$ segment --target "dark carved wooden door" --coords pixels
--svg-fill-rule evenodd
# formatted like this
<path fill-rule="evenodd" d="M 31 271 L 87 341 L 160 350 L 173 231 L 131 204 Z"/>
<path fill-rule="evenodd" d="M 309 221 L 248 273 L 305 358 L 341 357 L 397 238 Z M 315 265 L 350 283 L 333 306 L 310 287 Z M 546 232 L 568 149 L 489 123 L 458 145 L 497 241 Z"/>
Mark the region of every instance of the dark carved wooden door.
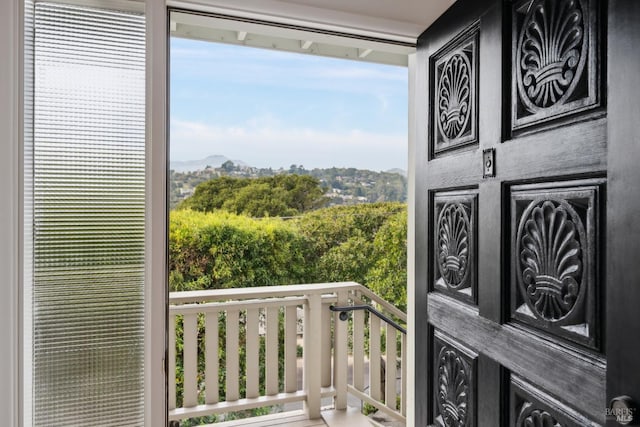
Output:
<path fill-rule="evenodd" d="M 640 394 L 640 261 L 639 193 L 640 181 L 640 94 L 640 2 L 631 0 L 459 0 L 419 38 L 417 59 L 416 238 L 416 425 L 538 427 L 616 425 L 627 421 Z M 631 396 L 617 401 L 615 410 L 609 409 L 610 399 L 620 395 Z"/>

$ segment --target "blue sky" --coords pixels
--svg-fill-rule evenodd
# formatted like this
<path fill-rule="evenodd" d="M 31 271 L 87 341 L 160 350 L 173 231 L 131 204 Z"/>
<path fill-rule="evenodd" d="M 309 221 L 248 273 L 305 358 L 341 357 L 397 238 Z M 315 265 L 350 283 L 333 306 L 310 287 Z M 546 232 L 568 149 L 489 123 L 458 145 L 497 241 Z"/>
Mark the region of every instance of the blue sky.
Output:
<path fill-rule="evenodd" d="M 351 167 L 381 170 L 396 168 L 407 169 L 407 68 L 398 67 L 189 40 L 171 38 L 171 140 L 170 151 L 172 160 L 194 160 L 217 154 L 240 160 L 257 167 L 288 167 L 292 164 L 303 165 L 307 168 L 322 167 Z"/>

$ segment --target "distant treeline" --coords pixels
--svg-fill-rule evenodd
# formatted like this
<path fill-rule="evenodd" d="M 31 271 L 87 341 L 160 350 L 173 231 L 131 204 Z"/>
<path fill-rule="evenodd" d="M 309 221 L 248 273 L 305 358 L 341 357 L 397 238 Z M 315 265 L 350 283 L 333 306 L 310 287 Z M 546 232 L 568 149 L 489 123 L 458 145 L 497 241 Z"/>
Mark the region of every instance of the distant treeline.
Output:
<path fill-rule="evenodd" d="M 288 169 L 254 168 L 242 166 L 237 166 L 229 161 L 217 168 L 210 167 L 203 170 L 191 172 L 176 172 L 172 170 L 170 174 L 170 204 L 172 209 L 176 207 L 180 201 L 190 196 L 198 185 L 211 179 L 226 176 L 242 178 L 260 178 L 294 174 L 313 177 L 317 179 L 321 186 L 323 192 L 329 196 L 328 205 L 352 204 L 382 202 L 406 202 L 407 186 L 407 181 L 404 175 L 399 171 L 380 172 L 351 168 L 306 169 L 301 165 L 291 165 Z"/>

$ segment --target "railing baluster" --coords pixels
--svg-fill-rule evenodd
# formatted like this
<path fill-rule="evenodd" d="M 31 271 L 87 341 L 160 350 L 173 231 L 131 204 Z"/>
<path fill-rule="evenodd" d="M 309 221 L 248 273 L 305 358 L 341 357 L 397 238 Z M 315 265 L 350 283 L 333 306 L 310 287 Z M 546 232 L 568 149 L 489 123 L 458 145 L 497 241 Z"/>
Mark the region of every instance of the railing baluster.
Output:
<path fill-rule="evenodd" d="M 380 319 L 374 315 L 370 315 L 369 318 L 370 322 L 369 359 L 370 396 L 377 401 L 381 401 L 381 382 L 380 363 L 381 359 L 380 340 Z"/>
<path fill-rule="evenodd" d="M 219 363 L 218 350 L 219 342 L 218 331 L 219 313 L 216 311 L 205 313 L 205 403 L 212 404 L 219 402 L 219 390 L 218 381 L 219 369 L 218 365 Z"/>
<path fill-rule="evenodd" d="M 259 336 L 259 308 L 247 308 L 246 333 L 246 398 L 254 398 L 259 396 L 259 383 L 260 375 L 259 352 L 260 345 Z"/>
<path fill-rule="evenodd" d="M 353 314 L 353 386 L 360 391 L 364 391 L 364 351 L 365 347 L 364 336 L 364 325 L 365 311 L 355 311 Z"/>
<path fill-rule="evenodd" d="M 168 331 L 169 337 L 168 362 L 167 360 L 168 368 L 168 405 L 170 410 L 175 409 L 176 407 L 176 315 L 171 314 L 169 317 L 169 329 Z"/>
<path fill-rule="evenodd" d="M 198 333 L 197 314 L 185 314 L 183 323 L 184 339 L 183 353 L 184 367 L 184 382 L 183 405 L 186 407 L 192 407 L 198 405 L 197 386 L 197 347 L 198 343 L 197 338 Z"/>
<path fill-rule="evenodd" d="M 406 374 L 407 370 L 406 361 L 406 345 L 407 341 L 406 334 L 403 333 L 401 343 L 401 414 L 406 417 L 406 408 L 407 386 L 407 381 Z"/>
<path fill-rule="evenodd" d="M 321 355 L 321 343 L 317 337 L 321 336 L 322 328 L 322 311 L 321 295 L 315 294 L 307 295 L 307 304 L 305 305 L 304 328 L 304 346 L 303 350 L 304 364 L 304 389 L 306 393 L 305 408 L 309 419 L 317 419 L 321 417 L 320 411 L 321 407 L 321 373 L 318 367 Z"/>
<path fill-rule="evenodd" d="M 279 389 L 278 372 L 278 347 L 279 311 L 278 307 L 268 307 L 266 310 L 266 345 L 265 358 L 266 380 L 265 392 L 267 396 L 277 394 Z"/>
<path fill-rule="evenodd" d="M 331 326 L 332 322 L 332 314 L 329 308 L 330 304 L 325 302 L 322 306 L 322 330 L 320 338 L 321 346 L 320 350 L 321 352 L 321 387 L 330 387 L 332 384 L 331 372 L 332 352 Z"/>
<path fill-rule="evenodd" d="M 226 314 L 226 401 L 235 401 L 239 399 L 239 312 L 236 310 L 229 310 Z"/>
<path fill-rule="evenodd" d="M 297 391 L 297 306 L 287 306 L 285 309 L 285 347 L 284 351 L 285 363 L 285 392 L 289 393 Z"/>
<path fill-rule="evenodd" d="M 397 346 L 396 335 L 396 329 L 389 324 L 385 324 L 386 335 L 386 339 L 385 343 L 386 351 L 385 380 L 385 400 L 386 406 L 396 411 L 396 397 L 397 393 L 396 388 L 396 376 L 397 372 L 396 363 Z"/>
<path fill-rule="evenodd" d="M 348 363 L 348 323 L 338 319 L 339 314 L 335 312 L 334 319 L 334 386 L 336 390 L 336 394 L 334 402 L 335 409 L 339 410 L 346 409 L 347 405 L 347 385 Z M 342 306 L 347 304 L 347 295 L 346 291 L 340 291 L 337 296 L 337 305 Z"/>

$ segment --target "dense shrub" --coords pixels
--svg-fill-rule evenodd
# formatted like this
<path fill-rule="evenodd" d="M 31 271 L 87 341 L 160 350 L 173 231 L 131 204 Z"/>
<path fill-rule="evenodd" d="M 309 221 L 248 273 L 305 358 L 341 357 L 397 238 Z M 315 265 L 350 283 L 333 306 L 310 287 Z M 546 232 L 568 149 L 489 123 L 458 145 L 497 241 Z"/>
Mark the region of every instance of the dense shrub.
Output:
<path fill-rule="evenodd" d="M 310 212 L 290 221 L 273 218 L 254 219 L 221 211 L 207 213 L 188 210 L 172 211 L 170 217 L 170 287 L 172 291 L 204 289 L 212 289 L 342 281 L 355 281 L 363 284 L 402 309 L 406 309 L 406 249 L 407 233 L 406 205 L 398 203 L 382 203 L 366 205 L 331 207 Z"/>
<path fill-rule="evenodd" d="M 171 211 L 169 244 L 170 258 L 170 287 L 172 291 L 277 285 L 299 283 L 305 280 L 304 239 L 293 224 L 277 219 L 265 219 L 257 220 L 224 212 L 206 213 L 187 210 Z"/>
<path fill-rule="evenodd" d="M 373 243 L 371 267 L 362 283 L 384 299 L 392 303 L 406 313 L 407 303 L 407 214 L 405 210 L 394 214 L 377 232 Z"/>

